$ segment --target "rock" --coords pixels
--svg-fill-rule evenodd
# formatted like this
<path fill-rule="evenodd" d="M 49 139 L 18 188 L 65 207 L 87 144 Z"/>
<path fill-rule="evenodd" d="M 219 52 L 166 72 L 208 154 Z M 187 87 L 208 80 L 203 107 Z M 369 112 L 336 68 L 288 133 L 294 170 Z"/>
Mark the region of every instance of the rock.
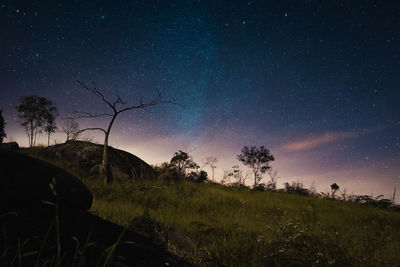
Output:
<path fill-rule="evenodd" d="M 0 144 L 0 148 L 13 151 L 17 151 L 19 150 L 19 146 L 18 143 L 14 142 L 10 142 L 6 143 L 2 143 Z"/>
<path fill-rule="evenodd" d="M 130 230 L 138 233 L 150 239 L 157 244 L 162 246 L 170 252 L 180 257 L 192 259 L 196 258 L 196 247 L 193 241 L 186 235 L 173 227 L 167 225 L 167 224 L 153 220 L 148 215 L 144 215 L 136 218 L 131 221 L 128 228 Z"/>
<path fill-rule="evenodd" d="M 38 205 L 43 201 L 57 202 L 60 207 L 67 207 L 86 210 L 91 207 L 93 198 L 87 187 L 79 180 L 67 172 L 55 166 L 41 160 L 33 158 L 23 154 L 2 149 L 0 149 L 0 206 L 1 210 L 9 210 L 18 207 L 26 207 Z M 54 191 L 48 185 L 54 181 Z M 57 198 L 53 195 L 55 190 Z"/>
<path fill-rule="evenodd" d="M 104 220 L 86 211 L 74 209 L 62 209 L 59 213 L 59 229 L 61 256 L 61 266 L 103 266 L 107 256 L 110 252 L 110 247 L 120 239 L 118 245 L 110 258 L 111 262 L 105 266 L 191 266 L 189 263 L 170 253 L 147 238 L 128 230 L 123 227 Z M 2 255 L 2 259 L 8 258 L 12 260 L 18 253 L 17 249 L 22 242 L 24 251 L 34 251 L 43 250 L 37 266 L 57 266 L 55 260 L 57 253 L 57 239 L 56 224 L 49 228 L 54 218 L 54 207 L 42 205 L 32 209 L 19 210 L 13 214 L 6 214 L 2 216 L 1 226 L 7 230 L 7 240 L 1 240 L 3 230 L 0 234 L 1 245 L 5 244 L 6 249 Z M 21 266 L 34 266 L 38 255 L 26 253 L 18 262 Z"/>
<path fill-rule="evenodd" d="M 79 141 L 68 141 L 68 142 L 38 149 L 27 149 L 28 153 L 33 153 L 33 155 L 51 162 L 55 162 L 70 169 L 73 169 L 81 171 L 91 176 L 98 176 L 98 167 L 102 161 L 103 145 L 95 144 L 89 142 Z M 108 151 L 109 155 L 108 156 L 113 174 L 116 179 L 125 180 L 127 179 L 134 180 L 145 178 L 155 178 L 155 173 L 152 167 L 136 156 L 129 153 L 109 146 Z"/>
<path fill-rule="evenodd" d="M 5 266 L 12 265 L 12 259 L 17 259 L 18 264 L 22 266 L 54 266 L 99 266 L 103 265 L 112 266 L 190 266 L 190 264 L 148 239 L 123 227 L 104 220 L 87 211 L 92 203 L 92 195 L 83 183 L 67 172 L 46 162 L 16 152 L 0 149 L 0 247 L 3 248 L 1 259 Z M 49 185 L 53 180 L 59 208 L 42 202 L 43 200 L 55 203 L 56 199 Z M 119 241 L 112 253 L 112 257 L 108 257 L 111 252 L 110 248 Z M 61 255 L 60 262 L 57 262 L 57 255 Z M 41 251 L 39 258 L 38 253 L 24 253 Z M 24 254 L 19 250 L 22 245 Z"/>

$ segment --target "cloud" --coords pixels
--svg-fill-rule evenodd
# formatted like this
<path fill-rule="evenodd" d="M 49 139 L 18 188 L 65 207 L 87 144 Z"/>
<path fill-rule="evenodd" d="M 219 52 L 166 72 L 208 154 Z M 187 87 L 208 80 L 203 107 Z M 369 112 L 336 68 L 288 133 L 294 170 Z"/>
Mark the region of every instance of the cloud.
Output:
<path fill-rule="evenodd" d="M 308 150 L 326 144 L 331 143 L 350 138 L 355 137 L 358 135 L 356 132 L 337 132 L 333 131 L 331 132 L 327 132 L 323 134 L 316 135 L 292 142 L 286 144 L 282 147 L 285 151 L 294 152 Z"/>

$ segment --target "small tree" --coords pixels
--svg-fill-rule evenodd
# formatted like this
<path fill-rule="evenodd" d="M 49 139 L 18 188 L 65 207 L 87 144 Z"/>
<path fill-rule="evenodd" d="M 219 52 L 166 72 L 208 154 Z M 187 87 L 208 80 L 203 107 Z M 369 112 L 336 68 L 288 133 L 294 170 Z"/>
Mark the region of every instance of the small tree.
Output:
<path fill-rule="evenodd" d="M 16 108 L 19 113 L 18 117 L 21 119 L 20 125 L 24 127 L 28 136 L 29 143 L 30 148 L 36 144 L 36 140 L 37 134 L 41 132 L 44 125 L 49 118 L 57 113 L 57 108 L 53 105 L 52 101 L 42 97 L 32 95 L 30 96 L 24 96 L 20 98 L 20 104 Z"/>
<path fill-rule="evenodd" d="M 5 126 L 6 124 L 2 114 L 2 109 L 0 109 L 0 143 L 3 143 L 3 139 L 7 137 L 6 133 L 5 132 Z"/>
<path fill-rule="evenodd" d="M 254 175 L 254 187 L 256 187 L 265 172 L 270 169 L 269 163 L 274 160 L 274 156 L 273 156 L 268 149 L 261 145 L 260 148 L 253 146 L 249 148 L 248 146 L 244 146 L 241 151 L 241 154 L 237 155 L 237 159 L 242 162 L 246 166 L 251 168 Z"/>
<path fill-rule="evenodd" d="M 212 181 L 214 181 L 214 172 L 217 167 L 216 164 L 218 161 L 216 157 L 210 156 L 208 157 L 206 157 L 204 161 L 204 165 L 206 166 L 206 165 L 210 166 L 212 173 Z"/>
<path fill-rule="evenodd" d="M 182 177 L 186 176 L 186 171 L 189 169 L 197 170 L 200 167 L 195 163 L 190 155 L 186 152 L 179 150 L 179 151 L 174 153 L 173 157 L 171 159 L 170 163 L 176 170 L 179 176 Z"/>
<path fill-rule="evenodd" d="M 76 120 L 75 118 L 66 118 L 61 122 L 62 132 L 66 134 L 66 142 L 68 142 L 70 140 L 77 140 L 80 134 L 79 124 Z"/>
<path fill-rule="evenodd" d="M 336 192 L 339 188 L 339 186 L 335 183 L 334 182 L 331 186 L 332 198 L 335 198 L 335 194 Z"/>
<path fill-rule="evenodd" d="M 56 125 L 56 117 L 58 114 L 57 109 L 54 109 L 54 110 L 50 112 L 50 110 L 46 115 L 45 123 L 44 125 L 44 129 L 47 134 L 48 140 L 48 147 L 50 143 L 50 138 L 51 134 L 56 132 L 58 129 Z"/>

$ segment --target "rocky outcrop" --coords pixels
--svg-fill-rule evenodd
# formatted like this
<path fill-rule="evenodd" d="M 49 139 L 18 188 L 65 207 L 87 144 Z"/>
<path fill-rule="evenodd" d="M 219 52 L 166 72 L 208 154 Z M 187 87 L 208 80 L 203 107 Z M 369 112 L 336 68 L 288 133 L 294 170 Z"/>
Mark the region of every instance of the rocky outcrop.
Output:
<path fill-rule="evenodd" d="M 19 146 L 18 143 L 14 142 L 9 142 L 7 143 L 2 143 L 0 144 L 0 148 L 3 149 L 14 151 L 18 151 L 19 150 Z"/>
<path fill-rule="evenodd" d="M 20 207 L 28 207 L 37 205 L 44 201 L 57 203 L 62 206 L 85 210 L 90 209 L 93 197 L 87 187 L 79 180 L 64 170 L 43 161 L 30 157 L 26 155 L 4 149 L 0 149 L 0 206 L 3 211 L 8 209 Z"/>
<path fill-rule="evenodd" d="M 65 166 L 69 169 L 78 170 L 92 176 L 97 176 L 99 168 L 98 168 L 102 161 L 103 145 L 95 144 L 89 142 L 79 141 L 68 141 L 68 142 L 38 149 L 28 150 L 28 153 L 33 153 L 34 156 Z M 144 178 L 155 178 L 155 173 L 152 167 L 139 158 L 125 151 L 109 147 L 108 150 L 113 176 L 118 179 L 125 179 L 136 180 Z"/>

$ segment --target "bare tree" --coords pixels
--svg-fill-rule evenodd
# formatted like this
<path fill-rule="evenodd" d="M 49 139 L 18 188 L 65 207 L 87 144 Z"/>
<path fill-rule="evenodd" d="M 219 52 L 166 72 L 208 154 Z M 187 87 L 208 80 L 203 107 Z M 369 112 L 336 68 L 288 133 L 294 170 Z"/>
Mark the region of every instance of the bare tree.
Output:
<path fill-rule="evenodd" d="M 210 167 L 212 171 L 212 181 L 214 181 L 214 172 L 217 167 L 216 164 L 218 161 L 216 157 L 211 156 L 204 158 L 204 166 L 210 166 Z"/>
<path fill-rule="evenodd" d="M 243 185 L 245 185 L 245 181 L 247 180 L 248 176 L 248 174 L 243 175 L 243 172 L 238 165 L 234 165 L 232 168 L 232 172 L 229 175 L 235 180 L 234 184 L 238 186 Z"/>
<path fill-rule="evenodd" d="M 277 183 L 278 178 L 279 178 L 277 170 L 268 169 L 267 172 L 270 178 L 270 179 L 267 183 L 267 188 L 270 190 L 275 191 L 277 187 L 276 185 Z"/>
<path fill-rule="evenodd" d="M 96 127 L 92 128 L 86 128 L 79 131 L 81 132 L 91 130 L 96 130 L 104 132 L 104 141 L 102 163 L 100 170 L 101 175 L 103 178 L 105 183 L 108 184 L 113 182 L 113 177 L 110 164 L 108 157 L 108 142 L 110 133 L 113 125 L 117 117 L 122 113 L 128 111 L 139 110 L 145 110 L 150 107 L 163 103 L 173 103 L 172 101 L 164 100 L 161 92 L 153 99 L 145 102 L 142 96 L 139 100 L 139 103 L 135 105 L 127 105 L 118 94 L 114 101 L 107 100 L 104 95 L 98 90 L 93 83 L 90 87 L 81 81 L 77 81 L 82 87 L 97 97 L 108 106 L 111 111 L 110 113 L 104 113 L 98 114 L 89 112 L 81 111 L 75 111 L 76 118 L 87 118 L 110 117 L 107 128 L 100 128 Z"/>
<path fill-rule="evenodd" d="M 72 117 L 68 117 L 63 120 L 61 124 L 62 130 L 66 135 L 66 142 L 70 140 L 75 140 L 79 137 L 80 133 L 79 124 L 76 120 L 76 119 Z"/>

